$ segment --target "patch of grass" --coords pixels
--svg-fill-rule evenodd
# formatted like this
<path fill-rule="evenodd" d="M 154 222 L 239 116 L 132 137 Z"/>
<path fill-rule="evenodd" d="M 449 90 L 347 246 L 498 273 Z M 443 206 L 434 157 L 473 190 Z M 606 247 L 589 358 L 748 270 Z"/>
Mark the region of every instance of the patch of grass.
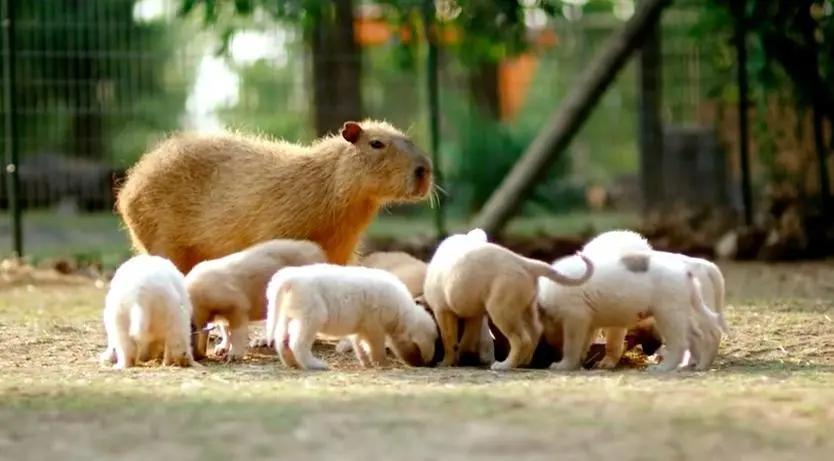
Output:
<path fill-rule="evenodd" d="M 151 365 L 122 372 L 101 367 L 95 362 L 105 343 L 100 317 L 106 287 L 72 282 L 8 286 L 0 294 L 0 429 L 4 459 L 48 459 L 57 456 L 67 460 L 112 459 L 327 459 L 362 460 L 395 457 L 400 460 L 485 458 L 539 460 L 558 458 L 593 460 L 745 459 L 780 460 L 790 457 L 827 461 L 834 444 L 834 289 L 834 267 L 830 263 L 789 265 L 723 264 L 728 286 L 728 315 L 735 337 L 724 342 L 715 370 L 662 375 L 633 370 L 558 373 L 547 370 L 504 372 L 473 369 L 409 369 L 395 365 L 381 370 L 358 369 L 352 356 L 321 352 L 334 368 L 326 372 L 304 372 L 284 369 L 273 355 L 250 353 L 242 364 L 211 363 L 200 369 L 174 369 Z M 261 334 L 253 325 L 251 336 Z"/>

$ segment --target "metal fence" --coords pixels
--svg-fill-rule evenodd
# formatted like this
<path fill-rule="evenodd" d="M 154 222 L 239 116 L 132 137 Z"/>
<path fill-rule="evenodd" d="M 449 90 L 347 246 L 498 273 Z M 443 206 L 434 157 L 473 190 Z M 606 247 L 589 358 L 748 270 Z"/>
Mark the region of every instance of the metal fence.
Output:
<path fill-rule="evenodd" d="M 233 36 L 227 57 L 217 57 L 218 32 L 204 28 L 197 17 L 178 19 L 175 0 L 10 1 L 4 2 L 6 18 L 13 14 L 13 25 L 5 20 L 3 91 L 3 138 L 7 153 L 17 151 L 20 194 L 15 199 L 24 213 L 24 239 L 33 251 L 71 246 L 79 248 L 124 244 L 124 237 L 112 212 L 114 183 L 156 138 L 176 129 L 212 130 L 227 126 L 303 141 L 313 139 L 310 51 L 297 25 L 276 23 L 256 16 L 257 26 Z M 440 53 L 440 168 L 450 174 L 483 176 L 480 186 L 450 186 L 453 200 L 472 201 L 492 189 L 576 82 L 575 77 L 630 12 L 582 15 L 575 7 L 562 18 L 545 21 L 535 14 L 530 16 L 532 51 L 498 63 L 491 80 L 481 76 L 479 82 L 495 89 L 490 96 L 501 121 L 500 128 L 473 107 L 473 74 L 449 53 Z M 631 63 L 607 93 L 569 149 L 559 183 L 573 185 L 576 200 L 584 201 L 587 184 L 616 185 L 624 196 L 635 195 L 639 161 L 637 140 L 638 90 L 636 64 Z M 410 68 L 396 65 L 402 57 L 396 28 L 376 18 L 372 7 L 357 8 L 355 23 L 362 62 L 361 89 L 362 113 L 407 128 L 418 144 L 430 146 L 430 110 L 425 60 Z M 665 13 L 663 28 L 663 121 L 667 123 L 714 123 L 716 109 L 710 95 L 715 79 L 704 42 L 690 33 L 698 17 L 699 1 L 690 1 Z M 0 254 L 12 248 L 13 228 L 6 217 L 0 223 Z M 5 184 L 0 189 L 0 205 L 6 214 L 12 199 Z"/>

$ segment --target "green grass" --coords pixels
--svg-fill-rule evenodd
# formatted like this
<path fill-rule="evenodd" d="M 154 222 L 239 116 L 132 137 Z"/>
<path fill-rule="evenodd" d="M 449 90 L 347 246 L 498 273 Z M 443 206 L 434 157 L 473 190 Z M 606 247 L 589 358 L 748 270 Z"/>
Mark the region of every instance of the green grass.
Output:
<path fill-rule="evenodd" d="M 725 264 L 729 304 L 727 311 L 735 336 L 724 342 L 714 371 L 658 375 L 639 370 L 552 372 L 548 370 L 503 372 L 473 369 L 408 369 L 397 366 L 374 370 L 360 370 L 351 356 L 322 352 L 334 369 L 325 373 L 285 370 L 274 356 L 251 353 L 244 362 L 228 365 L 213 361 L 198 369 L 174 369 L 151 365 L 122 372 L 100 367 L 95 361 L 105 342 L 100 316 L 105 287 L 75 278 L 64 282 L 47 275 L 4 275 L 0 282 L 0 432 L 4 460 L 40 460 L 60 456 L 61 460 L 120 459 L 369 460 L 395 457 L 399 460 L 451 459 L 530 460 L 577 459 L 658 460 L 683 459 L 829 460 L 834 447 L 834 308 L 834 267 L 830 263 L 781 265 Z M 260 328 L 253 325 L 250 335 L 260 335 Z"/>
<path fill-rule="evenodd" d="M 129 245 L 119 217 L 111 213 L 60 216 L 52 212 L 36 211 L 24 215 L 24 253 L 36 262 L 46 258 L 59 257 L 92 258 L 99 261 L 107 268 L 121 263 L 130 253 Z M 524 217 L 512 220 L 507 232 L 519 234 L 578 234 L 593 226 L 597 231 L 623 226 L 633 226 L 638 219 L 628 213 L 601 213 L 576 213 L 532 218 Z M 389 236 L 399 238 L 434 235 L 433 221 L 430 215 L 414 217 L 402 217 L 383 211 L 371 225 L 366 234 L 370 237 Z M 11 253 L 12 246 L 9 217 L 0 214 L 0 256 L 5 257 Z M 468 225 L 465 219 L 453 217 L 448 222 L 449 229 L 464 229 Z"/>

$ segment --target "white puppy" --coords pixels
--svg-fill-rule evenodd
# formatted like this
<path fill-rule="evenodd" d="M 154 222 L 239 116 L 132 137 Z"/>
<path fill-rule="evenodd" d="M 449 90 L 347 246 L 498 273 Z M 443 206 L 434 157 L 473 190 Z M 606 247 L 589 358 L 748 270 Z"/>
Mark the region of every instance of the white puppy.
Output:
<path fill-rule="evenodd" d="M 431 315 L 415 302 L 404 283 L 394 275 L 382 269 L 328 264 L 315 264 L 301 267 L 288 267 L 277 271 L 269 282 L 266 292 L 268 303 L 265 337 L 273 341 L 283 364 L 308 369 L 327 369 L 327 364 L 313 355 L 311 349 L 317 334 L 335 337 L 350 335 L 357 358 L 363 366 L 370 367 L 372 361 L 380 365 L 386 364 L 386 338 L 399 358 L 411 366 L 423 366 L 433 359 L 437 330 Z M 371 359 L 366 356 L 362 341 L 367 343 Z M 296 331 L 290 332 L 290 322 Z"/>
<path fill-rule="evenodd" d="M 523 366 L 530 362 L 542 332 L 536 304 L 538 277 L 546 277 L 555 282 L 567 285 L 580 285 L 590 278 L 594 270 L 592 262 L 580 254 L 586 266 L 584 276 L 574 279 L 563 275 L 545 263 L 519 255 L 503 247 L 488 242 L 485 231 L 477 228 L 467 233 L 449 236 L 441 242 L 430 261 L 424 287 L 424 297 L 434 311 L 444 349 L 444 357 L 439 366 L 454 366 L 459 362 L 458 321 L 464 319 L 464 334 L 460 344 L 472 344 L 477 342 L 467 337 L 467 333 L 478 334 L 481 330 L 484 314 L 488 314 L 493 323 L 508 338 L 510 350 L 506 360 L 492 364 L 491 369 L 501 370 Z"/>
<path fill-rule="evenodd" d="M 710 318 L 717 325 L 714 315 L 703 303 L 698 285 L 693 274 L 682 259 L 649 251 L 628 252 L 617 258 L 610 258 L 595 263 L 595 275 L 582 287 L 562 286 L 546 280 L 539 280 L 539 301 L 544 314 L 562 321 L 564 343 L 562 360 L 552 367 L 559 370 L 573 370 L 579 367 L 582 357 L 594 338 L 592 334 L 600 328 L 629 328 L 648 316 L 653 316 L 658 330 L 669 350 L 669 358 L 655 368 L 660 371 L 673 371 L 681 363 L 688 348 L 691 329 L 694 320 L 707 318 L 698 324 L 709 325 Z M 701 355 L 714 357 L 714 350 L 702 350 Z M 554 268 L 564 263 L 564 259 L 553 262 Z"/>
<path fill-rule="evenodd" d="M 653 251 L 652 247 L 646 238 L 640 234 L 631 230 L 619 229 L 601 233 L 586 243 L 580 251 L 596 263 L 602 263 L 608 259 L 617 259 L 627 252 L 632 251 Z M 624 351 L 624 342 L 627 332 L 627 328 L 605 328 L 606 354 L 595 366 L 596 368 L 609 369 L 616 367 Z M 598 330 L 594 330 L 591 334 L 590 343 L 594 342 L 598 335 Z"/>
<path fill-rule="evenodd" d="M 103 316 L 108 345 L 101 357 L 103 363 L 115 363 L 115 368 L 125 368 L 134 366 L 136 362 L 149 357 L 151 347 L 164 344 L 163 365 L 195 366 L 190 346 L 191 340 L 190 320 L 192 309 L 185 287 L 184 276 L 170 260 L 159 256 L 147 255 L 137 255 L 122 264 L 115 272 L 106 296 Z"/>
<path fill-rule="evenodd" d="M 326 257 L 320 246 L 310 240 L 274 239 L 253 245 L 243 250 L 220 258 L 204 261 L 193 267 L 186 277 L 186 286 L 193 304 L 193 322 L 198 331 L 193 354 L 198 358 L 205 356 L 207 339 L 206 327 L 210 321 L 220 318 L 228 321 L 229 335 L 222 323 L 214 322 L 220 329 L 221 342 L 214 348 L 215 355 L 226 355 L 227 361 L 244 357 L 248 343 L 248 326 L 250 321 L 264 320 L 266 313 L 266 290 L 267 284 L 276 271 L 284 267 L 326 262 Z"/>

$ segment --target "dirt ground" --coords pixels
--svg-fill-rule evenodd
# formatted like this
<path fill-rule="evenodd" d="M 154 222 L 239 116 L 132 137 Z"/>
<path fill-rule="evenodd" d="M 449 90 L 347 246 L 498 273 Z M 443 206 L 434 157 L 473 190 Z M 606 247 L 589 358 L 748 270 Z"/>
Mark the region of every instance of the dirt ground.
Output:
<path fill-rule="evenodd" d="M 106 343 L 100 317 L 106 286 L 81 278 L 58 277 L 47 273 L 4 275 L 0 280 L 0 451 L 3 459 L 19 461 L 61 458 L 65 461 L 170 459 L 191 460 L 341 459 L 456 460 L 472 459 L 491 460 L 666 460 L 709 459 L 780 460 L 788 458 L 828 460 L 834 451 L 834 269 L 834 262 L 790 265 L 723 264 L 728 286 L 728 315 L 735 337 L 725 340 L 714 370 L 660 375 L 641 370 L 558 372 L 547 370 L 500 372 L 478 369 L 408 369 L 396 365 L 382 370 L 359 370 L 352 357 L 325 353 L 334 370 L 325 372 L 286 371 L 272 354 L 250 354 L 244 362 L 230 365 L 214 362 L 201 369 L 176 369 L 150 365 L 122 372 L 98 366 L 97 357 Z"/>

